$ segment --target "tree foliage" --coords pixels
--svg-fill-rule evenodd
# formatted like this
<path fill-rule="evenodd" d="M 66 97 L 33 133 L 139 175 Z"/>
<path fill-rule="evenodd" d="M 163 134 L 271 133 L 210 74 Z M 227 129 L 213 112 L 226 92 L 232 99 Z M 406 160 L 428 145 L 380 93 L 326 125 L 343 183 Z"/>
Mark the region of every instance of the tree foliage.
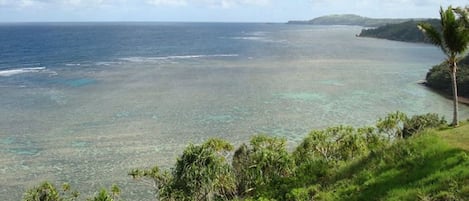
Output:
<path fill-rule="evenodd" d="M 243 144 L 236 151 L 234 155 L 232 165 L 234 169 L 236 177 L 238 180 L 237 184 L 238 194 L 242 196 L 259 194 L 259 189 L 266 189 L 271 188 L 274 182 L 286 177 L 290 177 L 292 173 L 293 161 L 286 148 L 286 140 L 282 138 L 271 137 L 264 135 L 259 135 L 252 138 L 249 145 Z"/>
<path fill-rule="evenodd" d="M 426 85 L 434 89 L 442 92 L 446 94 L 452 94 L 451 78 L 448 67 L 447 62 L 445 62 L 438 65 L 433 66 L 426 75 Z M 465 97 L 469 97 L 469 57 L 466 57 L 460 61 L 458 67 L 458 71 L 456 72 L 458 95 Z"/>
<path fill-rule="evenodd" d="M 236 185 L 234 175 L 232 168 L 227 162 L 228 152 L 233 150 L 233 146 L 224 140 L 218 139 L 210 139 L 201 145 L 195 145 L 191 144 L 185 149 L 183 153 L 178 159 L 175 166 L 170 173 L 166 172 L 161 173 L 158 166 L 145 170 L 135 169 L 128 174 L 135 179 L 149 179 L 151 184 L 154 188 L 157 200 L 201 200 L 228 199 L 234 196 Z"/>
<path fill-rule="evenodd" d="M 316 130 L 311 132 L 295 150 L 294 155 L 297 162 L 300 162 L 310 160 L 322 160 L 330 162 L 334 162 L 348 160 L 360 155 L 367 149 L 365 135 L 361 131 L 349 126 L 340 126 L 324 129 L 326 130 Z"/>
<path fill-rule="evenodd" d="M 87 199 L 87 201 L 117 201 L 119 200 L 119 196 L 121 192 L 120 188 L 116 185 L 112 185 L 110 191 L 106 190 L 108 189 L 103 188 L 99 191 L 97 195 L 90 199 Z"/>
<path fill-rule="evenodd" d="M 70 201 L 77 200 L 79 193 L 76 191 L 72 191 L 70 186 L 67 182 L 63 184 L 61 189 L 59 189 L 53 184 L 49 182 L 44 182 L 37 186 L 30 189 L 24 194 L 23 199 L 25 201 Z"/>
<path fill-rule="evenodd" d="M 424 22 L 436 27 L 440 30 L 439 20 L 435 19 L 430 19 L 428 20 L 420 21 L 416 20 L 412 20 L 405 22 L 394 24 L 388 24 L 380 26 L 375 28 L 367 29 L 363 29 L 359 35 L 361 37 L 370 37 L 384 39 L 399 41 L 410 42 L 426 42 L 426 43 L 430 42 L 425 37 L 419 30 L 416 24 Z"/>
<path fill-rule="evenodd" d="M 70 185 L 68 183 L 64 183 L 59 190 L 55 185 L 51 183 L 46 181 L 37 186 L 30 189 L 25 193 L 23 197 L 23 201 L 73 201 L 78 200 L 79 195 L 78 191 L 72 190 Z M 120 188 L 116 185 L 112 185 L 110 191 L 109 191 L 104 188 L 99 191 L 95 197 L 86 199 L 88 201 L 119 201 L 119 196 L 121 192 Z"/>
<path fill-rule="evenodd" d="M 440 11 L 441 32 L 435 27 L 427 23 L 420 23 L 418 27 L 427 37 L 431 43 L 439 47 L 447 57 L 446 60 L 450 71 L 453 100 L 453 118 L 452 125 L 456 127 L 459 123 L 458 116 L 458 101 L 457 76 L 457 71 L 458 67 L 457 64 L 463 57 L 469 45 L 469 30 L 467 26 L 467 16 L 463 10 L 454 9 L 450 6 L 445 11 L 441 6 Z"/>
<path fill-rule="evenodd" d="M 437 114 L 433 113 L 426 113 L 428 114 L 420 115 L 416 115 L 409 119 L 405 122 L 402 131 L 402 137 L 407 138 L 413 135 L 423 131 L 423 130 L 431 128 L 439 128 L 443 127 L 447 124 L 446 120 L 442 117 L 439 117 Z"/>
<path fill-rule="evenodd" d="M 403 136 L 403 131 L 404 125 L 405 123 L 408 119 L 407 115 L 401 112 L 397 111 L 396 112 L 388 114 L 385 118 L 379 118 L 377 123 L 376 126 L 378 128 L 379 132 L 384 134 L 388 136 L 388 139 L 398 138 L 402 138 Z"/>
<path fill-rule="evenodd" d="M 243 144 L 233 152 L 233 146 L 224 140 L 218 139 L 210 139 L 199 145 L 189 144 L 178 158 L 173 168 L 163 171 L 157 166 L 147 169 L 134 169 L 128 173 L 132 178 L 148 184 L 153 187 L 156 200 L 198 200 L 323 200 L 334 199 L 335 193 L 325 194 L 331 185 L 337 185 L 338 178 L 351 177 L 353 170 L 359 168 L 352 166 L 369 157 L 377 157 L 383 154 L 382 160 L 386 163 L 394 162 L 395 158 L 403 157 L 407 158 L 414 157 L 417 151 L 415 147 L 401 146 L 391 149 L 395 145 L 428 128 L 438 128 L 443 126 L 447 123 L 436 114 L 417 115 L 410 117 L 401 112 L 394 112 L 377 121 L 376 126 L 357 128 L 349 126 L 338 126 L 310 132 L 304 139 L 293 151 L 289 151 L 286 139 L 264 135 L 253 136 L 249 143 Z M 78 194 L 71 191 L 69 185 L 64 185 L 60 191 L 52 184 L 45 182 L 39 186 L 28 190 L 24 197 L 24 201 L 60 201 L 77 200 Z M 86 199 L 90 201 L 116 201 L 120 199 L 120 189 L 114 185 L 108 190 L 103 188 L 92 198 Z M 342 193 L 358 191 L 356 186 L 348 186 Z M 391 150 L 394 155 L 385 156 L 382 150 Z M 358 176 L 369 179 L 366 174 Z M 409 164 L 413 160 L 408 159 Z"/>

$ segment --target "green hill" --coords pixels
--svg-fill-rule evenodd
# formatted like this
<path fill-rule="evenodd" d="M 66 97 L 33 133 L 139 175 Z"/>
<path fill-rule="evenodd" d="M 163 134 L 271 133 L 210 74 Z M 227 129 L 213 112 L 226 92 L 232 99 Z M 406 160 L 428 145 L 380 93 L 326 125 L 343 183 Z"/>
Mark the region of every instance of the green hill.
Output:
<path fill-rule="evenodd" d="M 288 24 L 299 24 L 322 25 L 349 25 L 369 27 L 375 27 L 384 25 L 388 24 L 392 24 L 404 22 L 411 19 L 400 19 L 382 18 L 382 19 L 363 17 L 358 15 L 350 14 L 345 14 L 343 15 L 331 15 L 319 17 L 311 20 L 305 21 L 289 21 Z"/>
<path fill-rule="evenodd" d="M 445 62 L 440 64 L 432 67 L 429 71 L 426 76 L 426 85 L 431 88 L 439 92 L 446 96 L 451 97 L 452 93 L 451 80 L 449 72 L 448 67 Z M 466 57 L 458 63 L 457 79 L 458 91 L 458 95 L 462 97 L 469 97 L 469 57 Z M 465 101 L 465 103 L 469 103 L 469 101 Z"/>
<path fill-rule="evenodd" d="M 440 26 L 439 20 L 435 19 L 430 19 L 426 20 L 412 20 L 395 24 L 389 24 L 385 25 L 375 28 L 367 29 L 363 29 L 359 36 L 362 37 L 370 37 L 384 39 L 399 41 L 408 42 L 426 42 L 426 39 L 422 32 L 417 28 L 417 24 L 421 22 L 426 22 L 431 24 L 436 27 Z"/>

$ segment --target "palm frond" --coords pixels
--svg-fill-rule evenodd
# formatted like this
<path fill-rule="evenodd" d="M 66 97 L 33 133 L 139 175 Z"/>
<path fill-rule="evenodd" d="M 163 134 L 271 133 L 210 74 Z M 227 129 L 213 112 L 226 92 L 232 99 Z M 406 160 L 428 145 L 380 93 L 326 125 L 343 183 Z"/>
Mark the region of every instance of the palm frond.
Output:
<path fill-rule="evenodd" d="M 466 28 L 469 28 L 469 7 L 461 8 L 463 7 L 458 7 L 453 9 L 454 13 L 456 13 L 459 17 L 459 18 L 463 24 Z"/>
<path fill-rule="evenodd" d="M 441 48 L 442 51 L 448 56 L 454 58 L 458 55 L 465 53 L 469 46 L 469 30 L 468 28 L 469 24 L 464 20 L 467 20 L 468 11 L 461 8 L 457 8 L 453 9 L 450 5 L 445 11 L 441 6 L 440 8 L 441 28 L 441 32 L 431 25 L 427 23 L 422 23 L 418 24 L 418 28 L 424 33 L 429 41 L 433 44 Z"/>
<path fill-rule="evenodd" d="M 445 46 L 444 43 L 442 34 L 438 31 L 435 27 L 428 23 L 419 23 L 417 26 L 423 33 L 431 43 L 441 48 L 444 53 L 448 55 L 448 51 Z"/>
<path fill-rule="evenodd" d="M 447 10 L 441 10 L 441 16 L 442 26 L 443 30 L 442 31 L 444 40 L 443 40 L 448 49 L 456 55 L 464 53 L 468 47 L 469 43 L 469 32 L 467 28 L 464 23 L 464 19 L 460 16 L 456 17 L 455 13 L 453 8 L 449 7 Z"/>
<path fill-rule="evenodd" d="M 428 23 L 419 23 L 418 26 L 419 30 L 420 30 L 425 34 L 432 44 L 440 46 L 441 44 L 442 46 L 442 36 L 441 34 L 435 27 Z"/>

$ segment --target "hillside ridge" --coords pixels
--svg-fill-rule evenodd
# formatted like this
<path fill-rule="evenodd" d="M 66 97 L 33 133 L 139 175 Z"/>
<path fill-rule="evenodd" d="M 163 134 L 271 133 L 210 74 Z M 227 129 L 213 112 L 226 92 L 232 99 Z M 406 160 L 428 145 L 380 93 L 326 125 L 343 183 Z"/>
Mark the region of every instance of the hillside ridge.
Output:
<path fill-rule="evenodd" d="M 317 25 L 347 25 L 354 26 L 375 27 L 382 26 L 388 24 L 395 24 L 404 22 L 412 20 L 424 20 L 417 18 L 374 18 L 364 17 L 359 15 L 353 14 L 335 14 L 333 15 L 328 15 L 319 17 L 309 20 L 293 20 L 286 23 L 289 24 L 294 24 Z"/>

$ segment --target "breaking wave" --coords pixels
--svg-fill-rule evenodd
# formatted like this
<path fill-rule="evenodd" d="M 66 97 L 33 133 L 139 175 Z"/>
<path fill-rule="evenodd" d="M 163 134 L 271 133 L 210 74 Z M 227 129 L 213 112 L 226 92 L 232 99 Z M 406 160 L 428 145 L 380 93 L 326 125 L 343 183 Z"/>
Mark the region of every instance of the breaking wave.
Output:
<path fill-rule="evenodd" d="M 1 70 L 0 72 L 0 76 L 5 77 L 7 77 L 19 74 L 27 73 L 31 73 L 42 72 L 46 71 L 46 67 L 30 67 L 26 68 L 21 68 L 15 69 Z"/>
<path fill-rule="evenodd" d="M 152 57 L 130 57 L 120 58 L 119 60 L 130 62 L 162 62 L 166 61 L 183 60 L 190 59 L 205 58 L 224 57 L 236 57 L 240 55 L 234 54 L 216 54 L 214 55 L 180 55 L 172 56 Z"/>

